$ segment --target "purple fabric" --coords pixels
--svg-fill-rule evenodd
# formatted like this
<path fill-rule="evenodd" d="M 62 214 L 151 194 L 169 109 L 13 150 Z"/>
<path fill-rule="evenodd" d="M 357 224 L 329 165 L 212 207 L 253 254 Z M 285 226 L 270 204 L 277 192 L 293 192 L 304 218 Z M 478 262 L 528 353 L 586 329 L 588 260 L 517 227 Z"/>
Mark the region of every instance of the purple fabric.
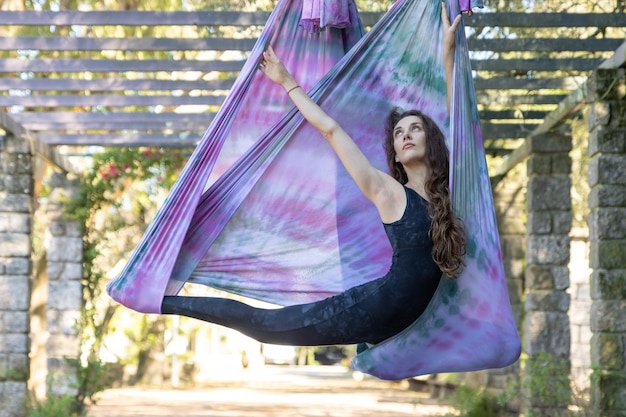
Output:
<path fill-rule="evenodd" d="M 248 190 L 235 188 L 230 184 L 214 187 L 203 197 L 203 191 L 212 184 L 265 132 L 284 115 L 290 106 L 283 90 L 268 80 L 257 70 L 263 51 L 271 43 L 287 67 L 298 73 L 300 83 L 306 90 L 313 85 L 362 37 L 364 32 L 354 4 L 350 2 L 351 26 L 342 30 L 330 29 L 321 33 L 311 34 L 299 27 L 302 5 L 301 0 L 283 0 L 276 6 L 225 102 L 206 132 L 165 201 L 134 251 L 120 276 L 106 286 L 110 296 L 127 307 L 146 313 L 158 313 L 166 288 L 170 287 L 168 294 L 176 293 L 180 286 L 170 282 L 175 265 L 190 256 L 182 246 L 188 247 L 186 234 L 193 233 L 199 213 L 211 212 L 213 217 L 207 218 L 209 231 L 200 233 L 208 244 L 219 234 L 231 211 L 237 208 L 238 201 L 233 194 L 243 197 Z M 198 207 L 201 200 L 205 202 L 195 213 L 190 208 Z M 241 168 L 251 173 L 252 166 Z M 192 268 L 193 261 L 187 265 Z"/>
<path fill-rule="evenodd" d="M 484 7 L 483 2 L 482 0 L 458 0 L 458 4 L 459 10 L 462 13 L 467 13 L 468 15 L 472 15 L 473 13 L 473 9 L 476 8 L 482 8 Z"/>
<path fill-rule="evenodd" d="M 399 379 L 422 374 L 466 371 L 505 366 L 518 359 L 520 343 L 507 292 L 495 215 L 476 107 L 466 40 L 461 29 L 458 34 L 450 130 L 446 104 L 446 89 L 442 54 L 441 3 L 437 0 L 399 0 L 369 32 L 352 47 L 362 29 L 355 14 L 351 27 L 304 34 L 298 25 L 303 4 L 297 0 L 279 2 L 230 95 L 121 276 L 107 287 L 112 297 L 137 311 L 158 312 L 163 294 L 176 294 L 186 282 L 199 283 L 281 305 L 313 301 L 384 275 L 389 265 L 390 248 L 376 210 L 362 195 L 325 141 L 294 109 L 287 110 L 285 93 L 256 72 L 260 54 L 269 42 L 301 81 L 310 74 L 309 95 L 342 125 L 376 167 L 386 169 L 382 144 L 384 118 L 392 107 L 417 108 L 430 115 L 450 138 L 453 205 L 466 224 L 469 240 L 466 268 L 457 281 L 444 279 L 426 312 L 410 328 L 355 357 L 354 368 L 387 379 Z M 461 12 L 453 0 L 451 17 Z M 208 179 L 210 186 L 200 193 Z"/>
<path fill-rule="evenodd" d="M 300 25 L 307 31 L 314 32 L 326 29 L 328 27 L 344 28 L 349 26 L 351 22 L 351 2 L 344 0 L 304 0 Z"/>

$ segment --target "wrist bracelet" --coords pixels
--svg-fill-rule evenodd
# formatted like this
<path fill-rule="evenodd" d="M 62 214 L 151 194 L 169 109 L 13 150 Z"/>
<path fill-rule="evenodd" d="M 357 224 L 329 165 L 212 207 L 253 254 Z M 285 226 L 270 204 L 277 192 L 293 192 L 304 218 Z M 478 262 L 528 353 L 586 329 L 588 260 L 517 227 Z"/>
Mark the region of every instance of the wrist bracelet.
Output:
<path fill-rule="evenodd" d="M 287 93 L 288 95 L 294 90 L 298 88 L 301 88 L 299 87 L 301 86 L 297 85 L 293 87 L 288 90 Z"/>

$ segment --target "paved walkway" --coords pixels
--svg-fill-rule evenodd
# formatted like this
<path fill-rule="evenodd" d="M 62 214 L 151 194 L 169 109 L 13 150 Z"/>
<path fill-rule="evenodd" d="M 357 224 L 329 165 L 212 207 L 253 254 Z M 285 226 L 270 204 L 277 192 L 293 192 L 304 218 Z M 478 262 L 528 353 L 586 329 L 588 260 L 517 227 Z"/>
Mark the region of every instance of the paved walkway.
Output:
<path fill-rule="evenodd" d="M 344 368 L 326 367 L 267 367 L 261 371 L 244 372 L 228 378 L 221 378 L 192 389 L 147 389 L 129 388 L 108 390 L 100 395 L 97 404 L 90 409 L 89 417 L 161 417 L 165 416 L 188 417 L 321 417 L 325 416 L 340 417 L 413 417 L 444 416 L 454 412 L 451 408 L 442 406 L 427 398 L 427 394 L 410 391 L 405 384 L 381 381 L 367 377 L 361 380 L 353 378 L 351 373 Z"/>

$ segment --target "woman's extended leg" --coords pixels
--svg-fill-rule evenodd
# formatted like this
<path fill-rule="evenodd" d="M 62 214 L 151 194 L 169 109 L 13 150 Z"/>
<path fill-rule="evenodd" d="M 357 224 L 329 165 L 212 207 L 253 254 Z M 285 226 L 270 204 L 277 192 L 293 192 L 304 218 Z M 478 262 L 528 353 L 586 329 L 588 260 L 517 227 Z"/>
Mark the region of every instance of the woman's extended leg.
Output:
<path fill-rule="evenodd" d="M 162 313 L 186 316 L 232 328 L 261 342 L 299 346 L 311 346 L 341 344 L 351 344 L 366 341 L 375 343 L 382 340 L 368 312 L 357 304 L 351 302 L 343 297 L 333 297 L 315 303 L 298 305 L 275 309 L 256 308 L 238 301 L 224 298 L 172 296 L 165 296 L 162 305 Z"/>

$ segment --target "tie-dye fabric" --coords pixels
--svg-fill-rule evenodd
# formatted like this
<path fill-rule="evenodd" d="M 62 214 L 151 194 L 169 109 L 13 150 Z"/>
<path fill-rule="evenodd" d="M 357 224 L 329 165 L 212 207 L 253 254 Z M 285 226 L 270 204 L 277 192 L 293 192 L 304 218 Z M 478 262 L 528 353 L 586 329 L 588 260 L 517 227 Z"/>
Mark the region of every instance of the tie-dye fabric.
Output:
<path fill-rule="evenodd" d="M 344 29 L 330 29 L 316 33 L 309 33 L 300 27 L 300 19 L 303 6 L 302 0 L 282 0 L 275 7 L 223 105 L 203 136 L 157 214 L 132 254 L 120 276 L 106 286 L 109 295 L 122 304 L 139 312 L 158 313 L 175 264 L 188 256 L 182 247 L 187 233 L 197 229 L 198 217 L 212 213 L 206 220 L 206 242 L 210 245 L 249 190 L 244 179 L 246 175 L 252 175 L 260 162 L 252 162 L 253 155 L 247 155 L 248 166 L 240 161 L 240 173 L 229 175 L 242 179 L 239 184 L 223 181 L 221 186 L 211 186 L 253 144 L 262 137 L 268 142 L 273 133 L 262 136 L 291 108 L 291 103 L 281 87 L 277 86 L 257 70 L 263 53 L 270 42 L 289 70 L 299 74 L 299 82 L 306 90 L 318 82 L 365 33 L 354 4 L 349 2 L 351 25 Z M 176 293 L 181 287 L 174 283 L 167 294 Z M 263 158 L 260 144 L 255 147 L 258 151 L 258 160 Z M 202 194 L 208 186 L 212 192 Z M 193 260 L 188 266 L 193 271 L 193 264 Z"/>
<path fill-rule="evenodd" d="M 279 2 L 224 106 L 209 129 L 121 276 L 107 286 L 112 297 L 130 308 L 144 312 L 158 312 L 164 294 L 175 295 L 186 282 L 199 283 L 283 306 L 314 301 L 384 275 L 389 267 L 391 250 L 375 208 L 364 198 L 321 135 L 292 108 L 285 113 L 286 93 L 256 72 L 261 52 L 269 42 L 304 86 L 313 86 L 315 78 L 324 75 L 309 91 L 310 96 L 344 127 L 375 166 L 386 169 L 382 147 L 383 121 L 392 107 L 417 108 L 430 115 L 450 138 L 453 206 L 466 224 L 469 240 L 466 268 L 458 280 L 444 279 L 426 312 L 405 331 L 355 357 L 353 367 L 384 379 L 398 379 L 422 374 L 466 371 L 505 366 L 519 358 L 520 343 L 508 296 L 491 193 L 474 96 L 468 52 L 463 30 L 459 30 L 455 63 L 454 95 L 450 120 L 446 108 L 446 90 L 442 52 L 440 0 L 399 0 L 355 46 L 349 48 L 362 32 L 352 1 L 344 1 L 350 8 L 351 24 L 347 27 L 306 34 L 298 23 L 303 4 L 297 0 Z M 456 0 L 450 5 L 453 17 L 460 11 Z M 202 193 L 207 180 L 211 186 Z"/>
<path fill-rule="evenodd" d="M 345 0 L 304 0 L 300 24 L 306 31 L 313 32 L 323 30 L 327 27 L 335 27 L 339 28 L 348 27 L 351 21 L 350 14 L 352 3 Z"/>

